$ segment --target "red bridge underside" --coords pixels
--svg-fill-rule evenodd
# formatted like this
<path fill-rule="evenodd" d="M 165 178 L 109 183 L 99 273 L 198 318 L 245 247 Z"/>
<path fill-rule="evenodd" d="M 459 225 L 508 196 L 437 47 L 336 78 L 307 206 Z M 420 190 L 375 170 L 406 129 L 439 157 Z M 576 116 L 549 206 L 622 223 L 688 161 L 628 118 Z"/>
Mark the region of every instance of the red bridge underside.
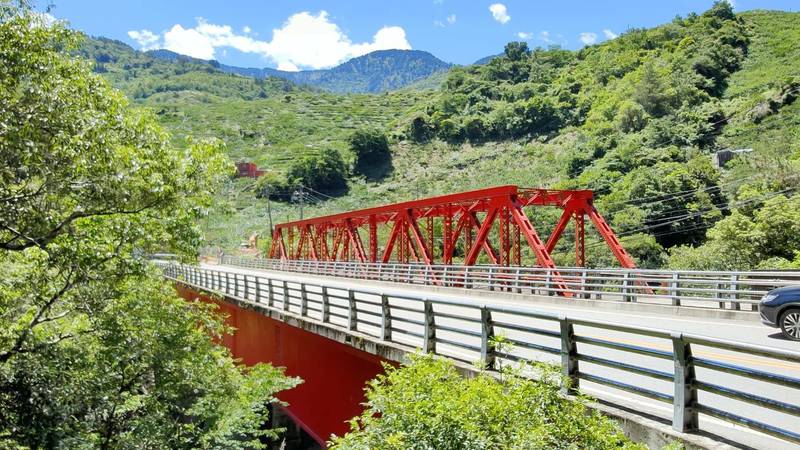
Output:
<path fill-rule="evenodd" d="M 381 358 L 346 345 L 270 318 L 258 312 L 242 308 L 227 302 L 214 300 L 185 287 L 177 286 L 180 295 L 187 300 L 199 300 L 219 304 L 221 312 L 228 316 L 225 322 L 236 328 L 235 334 L 224 337 L 223 344 L 230 349 L 233 355 L 248 365 L 265 362 L 277 367 L 285 367 L 288 375 L 303 378 L 303 383 L 293 389 L 280 393 L 278 397 L 289 404 L 286 410 L 296 423 L 321 444 L 325 443 L 331 434 L 342 435 L 350 429 L 346 421 L 363 412 L 365 383 L 383 371 Z"/>
<path fill-rule="evenodd" d="M 607 223 L 593 205 L 593 192 L 588 190 L 523 189 L 508 185 L 376 207 L 281 224 L 275 226 L 270 254 L 271 258 L 336 261 L 385 262 L 391 261 L 452 264 L 457 247 L 463 248 L 463 265 L 474 265 L 483 252 L 492 264 L 521 265 L 526 253 L 535 259 L 535 265 L 548 268 L 557 268 L 551 254 L 570 223 L 574 221 L 575 237 L 575 264 L 585 266 L 585 220 L 587 216 L 622 267 L 633 268 L 635 264 Z M 526 207 L 559 207 L 563 213 L 545 243 L 524 211 Z M 525 251 L 522 244 L 523 237 L 531 252 Z"/>

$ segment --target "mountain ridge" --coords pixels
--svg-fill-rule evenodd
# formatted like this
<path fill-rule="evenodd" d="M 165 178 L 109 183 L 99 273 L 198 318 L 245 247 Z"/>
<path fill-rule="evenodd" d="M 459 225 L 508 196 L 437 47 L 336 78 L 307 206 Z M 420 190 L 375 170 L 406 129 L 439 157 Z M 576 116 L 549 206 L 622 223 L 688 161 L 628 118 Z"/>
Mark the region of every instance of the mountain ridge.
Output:
<path fill-rule="evenodd" d="M 184 61 L 208 64 L 223 72 L 255 78 L 263 78 L 274 77 L 335 93 L 376 93 L 397 90 L 441 72 L 447 71 L 455 65 L 441 60 L 429 52 L 420 50 L 378 50 L 356 57 L 329 69 L 306 70 L 294 72 L 268 68 L 241 67 L 223 64 L 215 60 L 201 60 L 164 49 L 144 52 L 155 58 L 171 61 Z"/>

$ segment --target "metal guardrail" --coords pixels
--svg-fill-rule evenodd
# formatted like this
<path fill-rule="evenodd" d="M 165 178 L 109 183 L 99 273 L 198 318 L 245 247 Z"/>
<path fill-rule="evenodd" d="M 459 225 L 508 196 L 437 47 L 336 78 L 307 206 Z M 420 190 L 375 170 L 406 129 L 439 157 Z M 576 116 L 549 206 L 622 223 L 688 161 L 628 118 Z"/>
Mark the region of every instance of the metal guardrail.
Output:
<path fill-rule="evenodd" d="M 341 283 L 332 285 L 291 281 L 267 274 L 249 274 L 233 268 L 210 269 L 159 262 L 166 277 L 191 286 L 260 305 L 267 309 L 371 336 L 379 340 L 417 348 L 466 362 L 480 361 L 491 370 L 501 363 L 540 359 L 549 355 L 570 381 L 567 391 L 576 391 L 583 383 L 598 384 L 673 405 L 672 427 L 683 433 L 703 428 L 698 414 L 711 416 L 795 443 L 800 443 L 800 379 L 790 374 L 800 370 L 800 352 L 781 350 L 690 334 L 581 319 L 519 307 L 460 301 L 441 296 L 415 296 L 387 289 L 342 287 Z M 792 364 L 792 370 L 767 371 L 726 361 L 740 361 L 745 357 L 780 367 Z M 499 335 L 514 346 L 511 350 L 496 349 L 492 344 L 493 337 Z M 775 412 L 791 425 L 785 428 L 771 423 Z M 715 403 L 714 396 L 731 404 Z M 765 388 L 772 396 L 763 396 Z"/>
<path fill-rule="evenodd" d="M 532 267 L 480 265 L 476 266 L 381 263 L 339 262 L 300 260 L 282 260 L 226 256 L 222 256 L 222 264 L 253 268 L 384 281 L 547 295 L 564 295 L 575 298 L 663 304 L 668 305 L 756 311 L 759 300 L 766 292 L 778 287 L 800 284 L 800 271 L 754 271 L 744 272 L 672 271 L 665 270 L 560 268 L 556 270 Z"/>

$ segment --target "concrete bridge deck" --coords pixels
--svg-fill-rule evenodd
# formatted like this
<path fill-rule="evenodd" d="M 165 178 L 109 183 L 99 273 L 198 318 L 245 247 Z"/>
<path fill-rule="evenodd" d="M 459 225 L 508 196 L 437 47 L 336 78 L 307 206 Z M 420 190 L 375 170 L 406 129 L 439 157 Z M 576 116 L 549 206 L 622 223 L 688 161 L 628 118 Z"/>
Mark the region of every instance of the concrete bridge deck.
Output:
<path fill-rule="evenodd" d="M 524 296 L 499 292 L 478 292 L 452 288 L 433 288 L 425 286 L 338 278 L 301 274 L 249 269 L 231 266 L 205 265 L 209 268 L 223 269 L 227 272 L 272 277 L 292 283 L 313 283 L 322 284 L 332 289 L 362 287 L 378 288 L 396 295 L 415 297 L 434 295 L 438 298 L 449 298 L 482 304 L 534 307 L 538 310 L 598 321 L 682 332 L 797 351 L 798 344 L 779 338 L 775 331 L 748 320 L 674 316 L 669 309 L 638 308 L 634 305 L 608 302 L 596 302 L 590 306 L 580 306 L 566 299 L 561 302 L 551 297 Z M 581 390 L 602 400 L 638 413 L 666 420 L 672 417 L 673 406 L 645 398 L 637 398 L 629 393 L 582 380 Z M 737 447 L 768 448 L 792 448 L 792 444 L 710 417 L 702 416 L 703 428 L 716 435 L 726 437 Z M 700 348 L 694 353 L 701 357 L 708 356 L 720 361 L 752 367 L 762 371 L 800 378 L 800 365 L 722 350 Z M 630 345 L 671 350 L 662 340 L 645 336 L 634 336 L 609 330 L 598 333 L 596 337 Z M 759 412 L 759 419 L 787 429 L 798 428 L 796 418 L 769 410 Z M 462 361 L 470 361 L 474 356 L 456 347 L 442 345 L 437 347 L 437 353 L 451 356 Z M 704 399 L 723 411 L 742 407 L 741 402 L 722 397 Z M 668 392 L 671 387 L 669 383 L 638 377 L 637 381 L 654 390 Z M 738 389 L 747 390 L 753 388 L 752 381 L 721 374 L 730 383 Z M 787 390 L 778 394 L 782 401 L 800 405 L 797 391 Z M 612 369 L 580 363 L 585 367 L 602 376 L 620 376 Z M 529 359 L 556 362 L 552 355 L 528 351 L 525 357 Z M 597 347 L 589 352 L 594 355 L 607 358 L 620 358 L 619 354 Z M 672 370 L 668 361 L 652 361 L 652 368 L 665 371 Z M 420 342 L 409 336 L 405 343 L 409 349 L 420 347 Z M 447 320 L 436 321 L 446 327 Z M 446 332 L 436 337 L 449 338 Z M 638 363 L 622 359 L 624 363 Z M 767 396 L 777 394 L 761 392 Z M 703 446 L 710 447 L 708 440 Z"/>

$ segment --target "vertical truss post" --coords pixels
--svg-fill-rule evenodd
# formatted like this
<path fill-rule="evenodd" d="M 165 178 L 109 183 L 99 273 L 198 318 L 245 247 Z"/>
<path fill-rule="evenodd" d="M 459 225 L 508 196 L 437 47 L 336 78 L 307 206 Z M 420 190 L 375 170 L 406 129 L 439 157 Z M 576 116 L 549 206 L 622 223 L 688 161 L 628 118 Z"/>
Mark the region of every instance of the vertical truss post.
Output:
<path fill-rule="evenodd" d="M 583 211 L 575 211 L 575 258 L 577 267 L 585 267 L 586 260 L 585 259 L 585 219 Z"/>
<path fill-rule="evenodd" d="M 443 263 L 446 265 L 452 264 L 452 260 L 454 247 L 453 237 L 452 214 L 452 209 L 450 205 L 447 205 L 443 222 L 443 236 L 444 240 L 443 251 Z"/>
<path fill-rule="evenodd" d="M 369 217 L 369 262 L 373 263 L 377 262 L 377 251 L 378 247 L 377 224 L 376 219 L 374 215 Z"/>
<path fill-rule="evenodd" d="M 500 260 L 499 262 L 501 266 L 509 266 L 510 260 L 508 253 L 509 248 L 508 223 L 507 208 L 501 207 L 499 214 L 499 233 L 500 247 L 499 251 Z"/>
<path fill-rule="evenodd" d="M 294 229 L 293 227 L 289 227 L 288 232 L 288 241 L 289 259 L 297 259 L 293 256 L 294 242 Z"/>

